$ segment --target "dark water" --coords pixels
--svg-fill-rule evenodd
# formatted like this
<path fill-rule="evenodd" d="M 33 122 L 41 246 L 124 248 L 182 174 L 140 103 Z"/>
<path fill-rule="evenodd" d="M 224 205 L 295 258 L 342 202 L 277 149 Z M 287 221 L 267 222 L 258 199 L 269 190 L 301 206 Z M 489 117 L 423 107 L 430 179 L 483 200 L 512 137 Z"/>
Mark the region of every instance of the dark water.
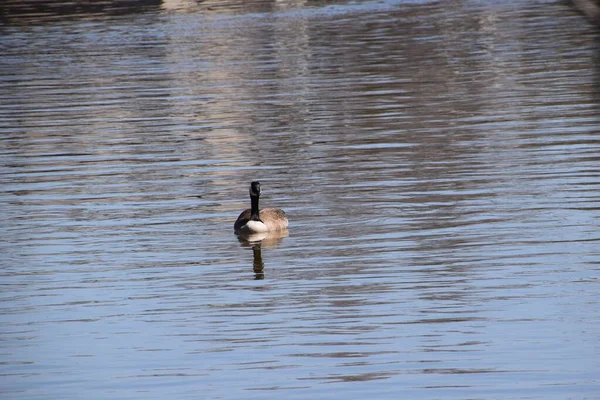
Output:
<path fill-rule="evenodd" d="M 77 6 L 55 2 L 5 2 L 0 8 L 0 180 L 1 184 L 0 333 L 0 397 L 8 399 L 202 398 L 379 399 L 600 399 L 600 160 L 597 29 L 565 2 L 259 1 L 180 1 L 174 2 L 94 2 Z M 261 179 L 264 205 L 285 208 L 291 221 L 288 235 L 247 243 L 232 235 L 233 220 L 248 203 L 248 183 Z"/>

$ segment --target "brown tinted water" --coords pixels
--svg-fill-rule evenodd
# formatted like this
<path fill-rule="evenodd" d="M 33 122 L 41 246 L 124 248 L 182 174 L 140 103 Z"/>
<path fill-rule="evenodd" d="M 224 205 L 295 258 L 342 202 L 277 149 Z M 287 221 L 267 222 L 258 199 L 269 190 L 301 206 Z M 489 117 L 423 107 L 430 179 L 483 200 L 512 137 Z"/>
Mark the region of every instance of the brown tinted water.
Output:
<path fill-rule="evenodd" d="M 216 398 L 540 399 L 599 398 L 600 342 L 600 161 L 597 30 L 566 2 L 431 2 L 183 1 L 171 2 L 98 2 L 92 5 L 52 2 L 5 2 L 1 9 L 0 158 L 1 205 L 0 282 L 0 391 L 6 399 Z M 285 208 L 291 221 L 287 235 L 238 241 L 231 229 L 236 216 L 248 205 L 248 183 L 255 178 L 262 182 L 262 205 Z"/>

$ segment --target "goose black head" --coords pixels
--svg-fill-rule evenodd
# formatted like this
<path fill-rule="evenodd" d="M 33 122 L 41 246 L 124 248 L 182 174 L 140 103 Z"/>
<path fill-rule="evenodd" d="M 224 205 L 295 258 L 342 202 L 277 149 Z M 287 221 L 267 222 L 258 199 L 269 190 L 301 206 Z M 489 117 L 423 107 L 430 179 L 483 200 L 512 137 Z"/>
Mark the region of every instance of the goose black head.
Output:
<path fill-rule="evenodd" d="M 260 182 L 256 181 L 251 182 L 251 183 L 249 192 L 251 197 L 259 197 L 260 195 Z"/>

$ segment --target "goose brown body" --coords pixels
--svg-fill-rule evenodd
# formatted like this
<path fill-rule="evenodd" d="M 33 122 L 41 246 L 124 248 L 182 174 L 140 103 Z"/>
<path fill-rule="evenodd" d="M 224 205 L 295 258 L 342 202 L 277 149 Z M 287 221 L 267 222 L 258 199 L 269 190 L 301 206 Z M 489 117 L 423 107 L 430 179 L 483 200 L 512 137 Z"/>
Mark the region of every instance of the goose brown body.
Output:
<path fill-rule="evenodd" d="M 266 208 L 259 211 L 259 218 L 265 226 L 267 231 L 275 231 L 288 229 L 288 218 L 283 210 L 276 208 Z M 245 209 L 239 216 L 234 225 L 234 231 L 239 232 L 246 230 L 249 232 L 257 232 L 250 229 L 251 228 L 246 226 L 251 219 L 252 214 L 251 209 Z"/>
<path fill-rule="evenodd" d="M 287 229 L 288 225 L 288 219 L 286 214 L 283 210 L 276 208 L 271 208 L 259 209 L 260 183 L 254 180 L 250 186 L 251 208 L 243 211 L 239 216 L 234 224 L 234 232 L 238 234 L 247 234 L 263 232 L 280 231 Z"/>

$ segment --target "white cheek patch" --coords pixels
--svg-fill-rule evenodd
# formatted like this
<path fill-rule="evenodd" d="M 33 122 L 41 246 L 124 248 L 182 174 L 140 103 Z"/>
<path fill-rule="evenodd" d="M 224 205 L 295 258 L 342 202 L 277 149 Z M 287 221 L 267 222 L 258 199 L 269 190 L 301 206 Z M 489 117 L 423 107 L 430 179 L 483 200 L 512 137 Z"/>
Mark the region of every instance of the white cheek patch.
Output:
<path fill-rule="evenodd" d="M 264 223 L 260 221 L 257 221 L 251 220 L 246 223 L 245 228 L 250 232 L 264 232 L 268 231 L 268 229 Z"/>

